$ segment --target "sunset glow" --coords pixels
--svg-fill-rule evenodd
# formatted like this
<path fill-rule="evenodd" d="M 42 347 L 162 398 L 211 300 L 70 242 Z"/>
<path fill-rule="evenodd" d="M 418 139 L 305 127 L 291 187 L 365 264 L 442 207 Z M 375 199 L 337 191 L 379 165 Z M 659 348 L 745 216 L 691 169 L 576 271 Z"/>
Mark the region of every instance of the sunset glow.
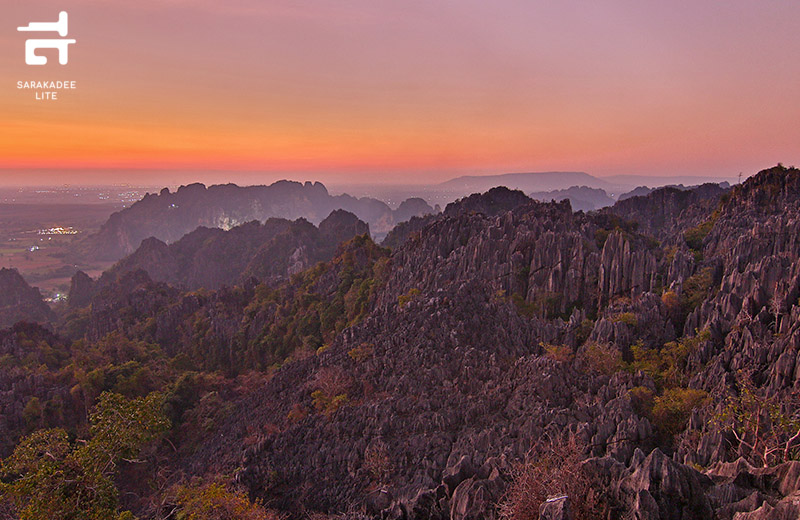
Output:
<path fill-rule="evenodd" d="M 800 5 L 792 2 L 518 1 L 280 1 L 142 0 L 134 3 L 87 0 L 12 1 L 3 8 L 0 63 L 4 79 L 0 95 L 0 165 L 3 184 L 31 182 L 27 168 L 72 169 L 71 182 L 100 182 L 108 169 L 177 170 L 176 178 L 191 182 L 193 171 L 265 172 L 256 178 L 295 176 L 347 182 L 428 182 L 462 174 L 561 169 L 586 171 L 597 175 L 636 174 L 730 176 L 780 163 L 800 163 L 800 103 L 796 102 L 800 78 L 800 41 L 794 36 Z M 27 66 L 24 61 L 24 37 L 13 28 L 35 21 L 55 20 L 62 9 L 70 12 L 70 37 L 76 38 L 68 65 Z M 77 80 L 77 89 L 52 102 L 35 100 L 32 94 L 16 88 L 17 80 Z M 242 173 L 232 178 L 246 183 L 252 174 Z"/>

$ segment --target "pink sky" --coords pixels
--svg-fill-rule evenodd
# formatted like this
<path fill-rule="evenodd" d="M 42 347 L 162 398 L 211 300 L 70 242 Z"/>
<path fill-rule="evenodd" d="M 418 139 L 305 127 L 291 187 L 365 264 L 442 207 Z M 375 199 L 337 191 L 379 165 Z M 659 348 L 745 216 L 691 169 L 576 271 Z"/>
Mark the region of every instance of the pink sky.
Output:
<path fill-rule="evenodd" d="M 101 0 L 6 0 L 2 9 L 0 109 L 0 184 L 51 182 L 53 174 L 18 172 L 27 168 L 69 169 L 68 182 L 156 182 L 174 168 L 172 178 L 187 183 L 200 176 L 206 181 L 262 182 L 283 177 L 339 182 L 430 182 L 465 174 L 552 170 L 580 170 L 597 175 L 627 174 L 736 176 L 776 164 L 800 164 L 800 40 L 796 36 L 800 3 L 779 1 L 533 1 L 417 0 L 389 1 L 139 0 L 132 2 Z M 70 12 L 70 38 L 76 38 L 68 65 L 27 66 L 24 62 L 24 39 L 15 27 L 34 21 L 55 21 L 59 10 Z M 32 93 L 16 89 L 17 80 L 75 79 L 79 89 L 61 94 L 58 102 L 34 101 Z M 115 168 L 146 170 L 138 173 L 113 174 Z"/>

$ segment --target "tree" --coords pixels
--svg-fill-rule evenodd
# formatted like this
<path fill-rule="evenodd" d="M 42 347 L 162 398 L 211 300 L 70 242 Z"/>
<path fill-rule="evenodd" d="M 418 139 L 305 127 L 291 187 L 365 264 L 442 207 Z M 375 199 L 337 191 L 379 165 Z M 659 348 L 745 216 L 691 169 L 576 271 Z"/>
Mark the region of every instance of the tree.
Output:
<path fill-rule="evenodd" d="M 219 477 L 211 481 L 205 482 L 199 479 L 195 479 L 188 485 L 178 486 L 176 492 L 177 498 L 176 517 L 180 520 L 281 520 L 280 516 L 274 512 L 264 509 L 261 504 L 251 502 L 244 491 L 233 487 L 223 478 Z"/>
<path fill-rule="evenodd" d="M 90 417 L 90 440 L 70 442 L 67 432 L 60 428 L 37 431 L 22 440 L 9 458 L 3 461 L 1 470 L 0 499 L 11 501 L 21 520 L 56 518 L 63 520 L 101 520 L 132 518 L 129 512 L 118 513 L 118 492 L 112 480 L 119 462 L 136 456 L 143 445 L 149 442 L 168 429 L 169 423 L 163 412 L 164 396 L 156 392 L 144 397 L 130 400 L 116 394 L 106 392 L 100 395 L 98 402 Z"/>
<path fill-rule="evenodd" d="M 779 322 L 781 314 L 783 307 L 783 299 L 780 295 L 779 290 L 779 285 L 776 281 L 774 293 L 769 301 L 769 308 L 775 318 L 775 326 L 774 330 L 775 334 L 779 334 Z"/>

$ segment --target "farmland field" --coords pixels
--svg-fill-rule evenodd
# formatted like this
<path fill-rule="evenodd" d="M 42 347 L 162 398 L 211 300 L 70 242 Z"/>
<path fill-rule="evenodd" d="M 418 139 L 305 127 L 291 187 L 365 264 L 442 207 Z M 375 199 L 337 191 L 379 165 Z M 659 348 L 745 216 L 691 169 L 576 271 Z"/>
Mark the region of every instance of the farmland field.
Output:
<path fill-rule="evenodd" d="M 0 266 L 16 268 L 30 284 L 39 287 L 45 298 L 56 298 L 65 294 L 72 275 L 79 269 L 94 277 L 110 266 L 108 262 L 95 262 L 90 259 L 77 260 L 71 253 L 71 247 L 76 241 L 100 228 L 111 213 L 122 208 L 120 204 L 17 203 L 0 204 Z"/>

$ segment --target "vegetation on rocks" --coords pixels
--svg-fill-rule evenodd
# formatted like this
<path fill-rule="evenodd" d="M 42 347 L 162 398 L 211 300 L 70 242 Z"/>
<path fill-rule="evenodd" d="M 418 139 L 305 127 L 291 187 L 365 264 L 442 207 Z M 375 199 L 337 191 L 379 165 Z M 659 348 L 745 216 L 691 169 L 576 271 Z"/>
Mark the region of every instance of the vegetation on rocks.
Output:
<path fill-rule="evenodd" d="M 56 518 L 97 520 L 113 518 L 132 518 L 130 512 L 118 512 L 118 491 L 113 481 L 118 465 L 123 462 L 132 463 L 142 448 L 169 428 L 169 422 L 163 413 L 164 395 L 152 393 L 146 397 L 130 400 L 114 393 L 102 393 L 90 417 L 90 438 L 85 441 L 72 441 L 62 428 L 39 430 L 24 438 L 2 465 L 3 482 L 0 486 L 0 499 L 10 499 L 22 519 Z"/>

